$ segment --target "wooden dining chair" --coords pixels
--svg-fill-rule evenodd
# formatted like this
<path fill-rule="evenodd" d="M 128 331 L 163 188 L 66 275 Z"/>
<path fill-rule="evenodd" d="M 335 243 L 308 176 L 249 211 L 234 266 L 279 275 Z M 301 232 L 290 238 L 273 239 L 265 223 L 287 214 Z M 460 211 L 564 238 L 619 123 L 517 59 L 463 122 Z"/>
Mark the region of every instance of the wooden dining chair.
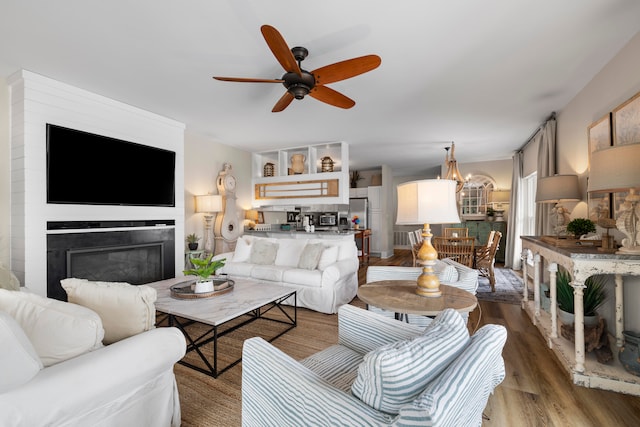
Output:
<path fill-rule="evenodd" d="M 468 237 L 468 228 L 445 227 L 443 236 L 446 237 Z"/>
<path fill-rule="evenodd" d="M 419 246 L 417 242 L 415 233 L 412 231 L 407 232 L 407 233 L 413 259 L 413 267 L 417 267 L 417 255 L 419 248 Z"/>
<path fill-rule="evenodd" d="M 492 293 L 495 292 L 495 271 L 494 273 L 495 256 L 497 252 L 502 235 L 501 231 L 491 231 L 487 243 L 476 250 L 476 260 L 475 265 L 480 275 L 489 278 Z"/>
<path fill-rule="evenodd" d="M 433 240 L 433 245 L 438 253 L 438 259 L 450 258 L 473 269 L 475 250 L 475 238 L 471 237 L 460 237 L 456 238 L 440 237 L 435 237 Z"/>

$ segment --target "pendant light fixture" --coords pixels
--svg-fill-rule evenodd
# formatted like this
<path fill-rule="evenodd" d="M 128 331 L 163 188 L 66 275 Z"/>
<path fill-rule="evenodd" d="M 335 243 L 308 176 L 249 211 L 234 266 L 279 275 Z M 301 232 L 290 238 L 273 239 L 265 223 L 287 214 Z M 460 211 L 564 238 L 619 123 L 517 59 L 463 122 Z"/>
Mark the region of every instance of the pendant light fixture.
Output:
<path fill-rule="evenodd" d="M 454 152 L 455 150 L 455 144 L 456 143 L 452 142 L 451 147 L 445 147 L 446 153 L 447 151 L 445 161 L 447 168 L 447 173 L 445 179 L 456 181 L 456 193 L 460 192 L 464 186 L 464 180 L 458 168 L 457 161 L 456 161 Z M 451 154 L 449 157 L 449 149 L 451 149 Z"/>

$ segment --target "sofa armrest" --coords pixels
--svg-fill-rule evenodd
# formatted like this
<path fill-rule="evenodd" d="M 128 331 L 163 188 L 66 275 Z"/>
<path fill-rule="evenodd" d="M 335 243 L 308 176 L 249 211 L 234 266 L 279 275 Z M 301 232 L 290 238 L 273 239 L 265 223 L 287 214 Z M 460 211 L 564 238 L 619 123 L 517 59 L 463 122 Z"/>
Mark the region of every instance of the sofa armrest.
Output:
<path fill-rule="evenodd" d="M 332 425 L 338 421 L 342 425 L 389 425 L 396 417 L 376 411 L 355 397 L 332 386 L 319 376 L 260 337 L 255 337 L 245 341 L 243 346 L 242 365 L 242 425 L 279 426 L 292 425 L 297 422 L 307 425 Z"/>
<path fill-rule="evenodd" d="M 324 269 L 323 274 L 323 279 L 322 280 L 323 284 L 333 284 L 342 278 L 348 276 L 352 274 L 357 274 L 358 269 L 359 265 L 357 257 L 354 259 L 348 259 L 337 261 Z"/>
<path fill-rule="evenodd" d="M 339 308 L 338 312 L 339 344 L 346 346 L 361 354 L 365 354 L 374 349 L 386 344 L 398 341 L 412 338 L 419 335 L 424 331 L 423 327 L 416 326 L 385 317 L 379 314 L 353 306 L 354 305 L 346 304 Z"/>
<path fill-rule="evenodd" d="M 226 259 L 227 262 L 231 261 L 233 259 L 234 253 L 235 252 L 224 252 L 226 253 L 221 253 L 212 257 L 213 262 L 214 261 L 222 259 Z"/>
<path fill-rule="evenodd" d="M 182 333 L 176 328 L 157 328 L 128 338 L 110 345 L 43 369 L 29 382 L 9 392 L 0 395 L 0 425 L 23 425 L 36 426 L 68 424 L 73 426 L 85 417 L 91 417 L 93 412 L 107 411 L 110 406 L 144 387 L 149 388 L 150 384 L 156 384 L 151 388 L 174 387 L 173 384 L 160 383 L 164 373 L 170 372 L 173 381 L 173 365 L 185 355 L 186 342 Z"/>

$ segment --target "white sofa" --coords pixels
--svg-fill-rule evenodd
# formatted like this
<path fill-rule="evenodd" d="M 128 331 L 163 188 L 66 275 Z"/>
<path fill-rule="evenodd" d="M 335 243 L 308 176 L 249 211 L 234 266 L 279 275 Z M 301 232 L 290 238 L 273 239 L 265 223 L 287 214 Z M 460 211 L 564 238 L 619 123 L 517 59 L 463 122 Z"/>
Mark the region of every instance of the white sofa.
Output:
<path fill-rule="evenodd" d="M 126 338 L 106 346 L 101 343 L 105 334 L 100 315 L 87 307 L 42 297 L 28 292 L 0 289 L 0 367 L 0 425 L 8 427 L 31 426 L 179 426 L 181 422 L 179 396 L 172 366 L 185 355 L 186 344 L 183 334 L 176 328 L 154 328 Z"/>
<path fill-rule="evenodd" d="M 235 251 L 216 255 L 214 259 L 226 258 L 226 264 L 218 273 L 228 274 L 231 279 L 247 277 L 262 281 L 280 284 L 297 290 L 297 305 L 327 314 L 336 313 L 340 306 L 349 302 L 356 296 L 358 284 L 357 274 L 359 265 L 357 254 L 357 248 L 353 239 L 281 238 L 269 238 L 246 235 L 237 240 Z"/>

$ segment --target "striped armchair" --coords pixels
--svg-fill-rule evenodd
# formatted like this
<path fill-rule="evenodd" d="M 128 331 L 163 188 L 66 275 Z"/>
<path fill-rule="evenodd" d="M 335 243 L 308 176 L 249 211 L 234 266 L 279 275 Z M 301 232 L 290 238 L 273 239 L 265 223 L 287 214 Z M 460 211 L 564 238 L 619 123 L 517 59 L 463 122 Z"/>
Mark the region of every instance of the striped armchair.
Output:
<path fill-rule="evenodd" d="M 499 325 L 486 325 L 470 337 L 460 315 L 453 310 L 445 310 L 426 329 L 393 320 L 351 305 L 342 305 L 339 310 L 339 343 L 298 362 L 259 337 L 246 340 L 243 348 L 242 391 L 242 426 L 320 426 L 337 425 L 383 426 L 482 426 L 482 414 L 490 394 L 505 377 L 504 364 L 501 353 L 506 340 L 506 329 Z"/>

